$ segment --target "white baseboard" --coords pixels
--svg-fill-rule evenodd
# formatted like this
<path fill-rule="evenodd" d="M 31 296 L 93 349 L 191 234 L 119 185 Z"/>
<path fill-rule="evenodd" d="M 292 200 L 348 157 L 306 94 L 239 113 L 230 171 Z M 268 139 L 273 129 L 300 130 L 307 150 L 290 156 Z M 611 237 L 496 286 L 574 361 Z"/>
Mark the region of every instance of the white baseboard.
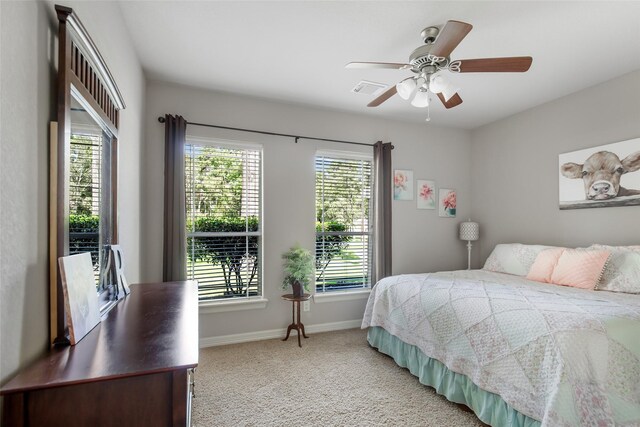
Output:
<path fill-rule="evenodd" d="M 213 337 L 208 337 L 200 338 L 199 342 L 200 348 L 255 341 L 278 338 L 283 338 L 286 333 L 286 328 L 276 329 L 236 334 Z M 309 333 L 317 333 L 333 331 L 356 328 L 360 327 L 362 323 L 362 318 L 353 320 L 316 324 L 305 326 L 305 331 Z"/>
<path fill-rule="evenodd" d="M 311 325 L 305 328 L 306 332 L 313 333 L 319 333 L 333 331 L 342 330 L 347 329 L 360 328 L 362 324 L 362 319 L 356 319 L 354 320 L 342 321 Z M 286 328 L 282 330 L 286 333 Z"/>

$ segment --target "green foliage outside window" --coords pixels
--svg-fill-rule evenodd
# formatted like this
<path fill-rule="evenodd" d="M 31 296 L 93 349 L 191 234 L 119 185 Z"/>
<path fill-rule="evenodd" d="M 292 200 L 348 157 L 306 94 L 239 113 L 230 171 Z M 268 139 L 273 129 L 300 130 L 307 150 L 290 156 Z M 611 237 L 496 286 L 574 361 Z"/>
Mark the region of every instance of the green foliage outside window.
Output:
<path fill-rule="evenodd" d="M 348 258 L 345 250 L 352 239 L 350 235 L 320 235 L 316 234 L 316 251 L 315 255 L 316 275 L 317 273 L 316 281 L 322 280 L 326 269 L 331 261 L 335 258 L 342 256 L 342 260 Z M 322 228 L 322 223 L 316 222 L 316 232 L 343 232 L 348 231 L 347 225 L 333 221 L 324 223 L 324 231 Z"/>
<path fill-rule="evenodd" d="M 234 150 L 215 147 L 198 146 L 193 148 L 193 152 L 189 153 L 186 158 L 187 190 L 189 196 L 194 198 L 189 201 L 188 209 L 193 210 L 194 217 L 203 215 L 210 216 L 224 217 L 229 219 L 241 216 L 242 209 L 243 163 Z"/>
<path fill-rule="evenodd" d="M 72 214 L 89 216 L 92 215 L 99 199 L 99 182 L 93 182 L 96 178 L 94 169 L 99 166 L 99 154 L 100 146 L 95 137 L 88 135 L 76 134 L 72 134 L 70 148 L 70 183 L 69 187 L 71 192 L 70 199 L 70 213 Z"/>
<path fill-rule="evenodd" d="M 354 168 L 363 167 L 362 174 L 351 171 L 345 171 L 345 165 L 337 162 L 324 161 L 321 170 L 317 170 L 316 177 L 316 192 L 321 191 L 323 187 L 323 179 L 331 183 L 332 191 L 323 192 L 322 197 L 316 200 L 316 213 L 317 221 L 333 222 L 343 224 L 350 228 L 363 218 L 369 218 L 369 205 L 368 200 L 363 207 L 362 198 L 370 186 L 370 167 L 354 165 Z M 347 229 L 334 231 L 350 231 Z"/>
<path fill-rule="evenodd" d="M 98 233 L 99 227 L 99 217 L 96 215 L 85 215 L 71 214 L 69 218 L 69 232 L 75 232 Z"/>
<path fill-rule="evenodd" d="M 97 265 L 99 252 L 99 224 L 100 226 L 99 216 L 95 215 L 85 215 L 71 214 L 69 217 L 69 250 L 71 254 L 80 253 L 90 251 L 93 265 Z"/>
<path fill-rule="evenodd" d="M 192 263 L 205 262 L 215 266 L 220 266 L 223 272 L 227 296 L 240 296 L 246 294 L 246 289 L 252 287 L 257 279 L 257 275 L 259 248 L 257 236 L 221 236 L 214 237 L 188 237 L 188 246 L 187 257 Z M 207 217 L 200 217 L 188 222 L 187 227 L 191 232 L 232 232 L 241 233 L 247 231 L 258 231 L 258 217 L 227 217 L 223 218 Z M 315 265 L 321 276 L 333 258 L 343 255 L 343 251 L 351 240 L 351 236 L 343 236 L 330 235 L 323 237 L 319 235 L 316 239 L 317 243 L 324 243 L 324 251 L 317 250 L 315 256 Z M 325 223 L 325 231 L 333 232 L 346 231 L 347 225 L 334 222 Z M 322 231 L 321 224 L 317 222 L 316 231 Z M 243 275 L 248 270 L 250 276 Z"/>
<path fill-rule="evenodd" d="M 225 292 L 226 296 L 245 295 L 247 288 L 251 288 L 257 277 L 259 246 L 257 236 L 235 236 L 200 237 L 188 237 L 187 256 L 192 263 L 205 262 L 215 266 L 220 266 L 222 270 L 226 287 Z M 207 217 L 198 217 L 187 225 L 190 232 L 235 232 L 258 231 L 258 217 L 227 217 L 223 218 Z M 246 275 L 248 269 L 248 278 Z"/>

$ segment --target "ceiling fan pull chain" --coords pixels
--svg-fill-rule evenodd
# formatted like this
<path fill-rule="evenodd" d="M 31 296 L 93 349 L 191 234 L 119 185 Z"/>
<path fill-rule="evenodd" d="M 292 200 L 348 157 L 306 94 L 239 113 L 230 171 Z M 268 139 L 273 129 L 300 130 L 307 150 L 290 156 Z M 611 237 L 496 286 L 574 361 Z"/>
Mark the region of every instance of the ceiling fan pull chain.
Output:
<path fill-rule="evenodd" d="M 428 106 L 427 104 L 427 115 L 426 122 L 430 122 L 431 118 L 430 117 L 430 101 Z"/>

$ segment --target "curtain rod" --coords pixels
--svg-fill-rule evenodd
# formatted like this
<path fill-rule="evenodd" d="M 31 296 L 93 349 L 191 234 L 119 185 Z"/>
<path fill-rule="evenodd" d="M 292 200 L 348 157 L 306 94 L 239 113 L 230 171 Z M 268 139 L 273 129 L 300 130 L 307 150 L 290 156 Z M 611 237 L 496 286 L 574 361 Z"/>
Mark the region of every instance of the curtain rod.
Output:
<path fill-rule="evenodd" d="M 214 128 L 238 131 L 254 133 L 267 135 L 287 137 L 294 138 L 296 144 L 299 139 L 303 139 L 323 141 L 365 146 L 373 146 L 373 144 L 369 144 L 357 142 L 341 140 L 321 138 L 280 133 L 274 132 L 263 131 L 241 128 L 207 124 L 191 122 L 186 122 L 189 125 Z M 165 117 L 158 117 L 158 122 L 163 123 L 166 121 Z M 391 149 L 395 148 L 392 144 Z"/>

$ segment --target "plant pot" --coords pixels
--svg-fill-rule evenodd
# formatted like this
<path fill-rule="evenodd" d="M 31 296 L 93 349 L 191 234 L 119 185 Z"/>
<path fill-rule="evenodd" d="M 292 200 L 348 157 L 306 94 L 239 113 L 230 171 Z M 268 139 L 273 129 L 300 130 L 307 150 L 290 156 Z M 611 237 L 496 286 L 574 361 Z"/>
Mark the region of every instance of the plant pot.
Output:
<path fill-rule="evenodd" d="M 302 297 L 304 293 L 304 290 L 302 284 L 299 282 L 297 281 L 293 283 L 292 284 L 293 293 L 294 297 Z"/>

